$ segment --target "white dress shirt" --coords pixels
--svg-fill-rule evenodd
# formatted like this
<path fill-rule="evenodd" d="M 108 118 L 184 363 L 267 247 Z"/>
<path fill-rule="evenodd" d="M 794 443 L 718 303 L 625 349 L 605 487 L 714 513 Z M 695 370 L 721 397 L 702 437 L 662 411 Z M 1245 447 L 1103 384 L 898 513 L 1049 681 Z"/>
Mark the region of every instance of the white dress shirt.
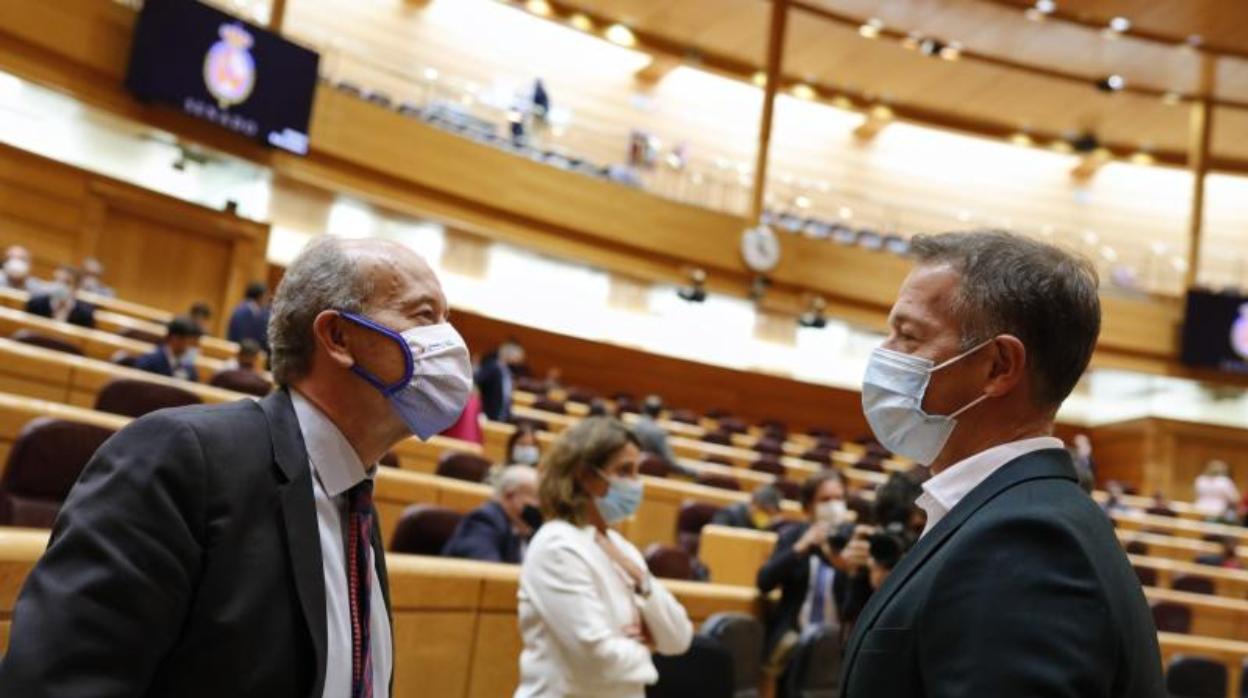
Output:
<path fill-rule="evenodd" d="M 1034 437 L 995 446 L 956 463 L 926 481 L 922 486 L 923 494 L 918 497 L 915 503 L 927 513 L 927 521 L 922 536 L 926 534 L 968 494 L 1000 468 L 1011 461 L 1026 454 L 1043 449 L 1064 448 L 1063 441 L 1054 437 Z"/>
<path fill-rule="evenodd" d="M 514 698 L 644 698 L 644 687 L 659 680 L 648 647 L 625 635 L 624 628 L 644 621 L 660 654 L 682 654 L 691 644 L 693 628 L 684 608 L 657 580 L 649 579 L 649 597 L 638 596 L 626 572 L 614 563 L 596 541 L 593 526 L 578 528 L 560 519 L 545 523 L 533 538 L 523 562 L 518 593 L 520 629 L 524 646 L 520 660 L 520 683 Z M 643 557 L 630 542 L 613 530 L 608 531 L 609 540 L 643 570 L 647 569 Z"/>
<path fill-rule="evenodd" d="M 358 483 L 373 476 L 376 467 L 367 471 L 352 446 L 328 417 L 296 390 L 291 390 L 291 398 L 314 475 L 314 494 L 325 585 L 327 641 L 327 659 L 323 698 L 346 698 L 351 695 L 353 650 L 345 543 L 347 534 L 347 491 Z M 390 625 L 375 561 L 370 581 L 370 644 L 373 667 L 373 697 L 388 698 L 393 652 Z"/>

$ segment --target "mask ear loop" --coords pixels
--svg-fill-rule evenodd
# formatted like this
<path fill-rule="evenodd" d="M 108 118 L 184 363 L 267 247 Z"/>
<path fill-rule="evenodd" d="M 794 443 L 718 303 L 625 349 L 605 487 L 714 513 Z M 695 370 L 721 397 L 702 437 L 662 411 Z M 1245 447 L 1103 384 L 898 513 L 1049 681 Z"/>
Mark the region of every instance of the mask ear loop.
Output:
<path fill-rule="evenodd" d="M 414 358 L 407 343 L 400 334 L 389 328 L 357 314 L 338 310 L 340 316 L 358 325 L 380 333 L 397 342 L 400 347 L 404 360 L 404 371 L 403 376 L 392 384 L 387 384 L 382 381 L 374 374 L 363 367 L 357 362 L 352 365 L 351 370 L 376 388 L 386 396 L 390 397 L 400 391 L 410 383 L 414 373 Z"/>
<path fill-rule="evenodd" d="M 955 356 L 931 368 L 929 372 L 935 372 L 955 363 L 978 351 L 989 344 L 995 341 L 996 337 L 994 336 Z"/>

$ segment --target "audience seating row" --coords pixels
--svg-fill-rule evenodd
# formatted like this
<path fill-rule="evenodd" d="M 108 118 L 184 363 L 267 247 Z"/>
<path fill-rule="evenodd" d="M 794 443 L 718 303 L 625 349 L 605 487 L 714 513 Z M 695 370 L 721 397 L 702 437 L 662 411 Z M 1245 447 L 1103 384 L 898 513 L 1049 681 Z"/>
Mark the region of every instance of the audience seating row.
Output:
<path fill-rule="evenodd" d="M 152 343 L 159 341 L 165 336 L 168 319 L 161 321 L 156 321 L 117 311 L 102 308 L 97 308 L 94 316 L 97 328 L 120 336 L 131 332 L 137 340 Z M 236 356 L 239 348 L 236 343 L 217 337 L 206 335 L 201 338 L 200 345 L 201 353 L 211 358 L 226 359 Z M 24 310 L 30 294 L 25 291 L 8 288 L 0 288 L 0 306 L 18 310 Z M 122 302 L 111 299 L 114 305 Z M 123 307 L 132 307 L 132 303 Z"/>

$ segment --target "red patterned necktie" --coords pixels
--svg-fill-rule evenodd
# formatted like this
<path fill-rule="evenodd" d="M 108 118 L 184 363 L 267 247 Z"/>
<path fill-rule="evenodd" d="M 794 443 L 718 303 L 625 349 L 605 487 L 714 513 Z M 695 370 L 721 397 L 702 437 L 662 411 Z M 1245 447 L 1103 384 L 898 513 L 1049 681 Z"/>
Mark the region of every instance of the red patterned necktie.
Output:
<path fill-rule="evenodd" d="M 373 698 L 373 672 L 369 633 L 370 627 L 370 599 L 372 567 L 371 557 L 372 503 L 373 480 L 365 479 L 348 491 L 349 519 L 347 549 L 347 566 L 352 636 L 352 698 Z"/>

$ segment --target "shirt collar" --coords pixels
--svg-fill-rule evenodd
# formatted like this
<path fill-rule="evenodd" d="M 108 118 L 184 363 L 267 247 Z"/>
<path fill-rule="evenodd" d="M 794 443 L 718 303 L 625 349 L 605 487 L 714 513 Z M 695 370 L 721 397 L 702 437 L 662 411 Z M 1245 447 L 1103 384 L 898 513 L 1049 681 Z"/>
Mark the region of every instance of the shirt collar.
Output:
<path fill-rule="evenodd" d="M 923 493 L 915 503 L 926 511 L 929 520 L 924 533 L 931 530 L 938 520 L 954 508 L 962 499 L 1001 467 L 1020 456 L 1043 449 L 1064 448 L 1063 442 L 1058 438 L 1048 436 L 1030 438 L 998 445 L 971 456 L 952 465 L 922 484 Z"/>
<path fill-rule="evenodd" d="M 334 423 L 319 408 L 293 388 L 290 395 L 309 460 L 327 494 L 331 497 L 340 495 L 367 478 L 371 478 L 375 473 L 375 466 L 366 469 L 355 450 Z"/>

